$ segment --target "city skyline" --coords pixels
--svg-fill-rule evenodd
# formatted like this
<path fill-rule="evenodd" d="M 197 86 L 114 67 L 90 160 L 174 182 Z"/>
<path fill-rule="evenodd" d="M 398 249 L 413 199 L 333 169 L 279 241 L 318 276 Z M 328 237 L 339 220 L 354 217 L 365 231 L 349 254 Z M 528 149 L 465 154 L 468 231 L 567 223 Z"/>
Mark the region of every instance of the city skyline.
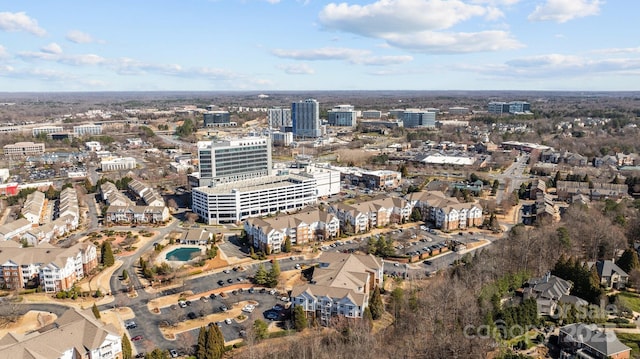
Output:
<path fill-rule="evenodd" d="M 158 1 L 151 5 L 119 1 L 92 3 L 77 3 L 64 0 L 54 3 L 14 3 L 6 5 L 0 15 L 0 85 L 7 92 L 70 91 L 255 91 L 372 90 L 528 90 L 555 91 L 633 91 L 640 73 L 640 48 L 625 27 L 633 20 L 635 3 L 607 2 L 596 0 L 381 0 L 330 2 L 272 0 L 238 1 L 193 0 L 188 2 Z"/>

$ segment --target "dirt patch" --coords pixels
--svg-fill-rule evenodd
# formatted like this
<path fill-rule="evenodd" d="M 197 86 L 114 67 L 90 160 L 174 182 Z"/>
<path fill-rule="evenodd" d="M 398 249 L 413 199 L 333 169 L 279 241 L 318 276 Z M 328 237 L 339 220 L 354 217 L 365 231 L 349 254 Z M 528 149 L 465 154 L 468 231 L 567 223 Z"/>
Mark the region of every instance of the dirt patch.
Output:
<path fill-rule="evenodd" d="M 107 324 L 112 324 L 118 331 L 120 335 L 124 335 L 126 332 L 124 328 L 123 322 L 127 320 L 135 319 L 135 314 L 130 308 L 126 307 L 120 307 L 118 308 L 105 310 L 100 312 L 101 317 L 101 321 Z"/>
<path fill-rule="evenodd" d="M 4 337 L 7 333 L 20 334 L 24 334 L 36 330 L 52 323 L 57 319 L 56 315 L 52 313 L 39 311 L 29 311 L 15 322 L 11 322 L 0 326 L 0 337 Z"/>
<path fill-rule="evenodd" d="M 300 270 L 292 270 L 290 271 L 281 272 L 280 277 L 279 283 L 281 283 L 285 290 L 292 290 L 296 286 L 303 285 L 307 283 L 302 277 Z"/>

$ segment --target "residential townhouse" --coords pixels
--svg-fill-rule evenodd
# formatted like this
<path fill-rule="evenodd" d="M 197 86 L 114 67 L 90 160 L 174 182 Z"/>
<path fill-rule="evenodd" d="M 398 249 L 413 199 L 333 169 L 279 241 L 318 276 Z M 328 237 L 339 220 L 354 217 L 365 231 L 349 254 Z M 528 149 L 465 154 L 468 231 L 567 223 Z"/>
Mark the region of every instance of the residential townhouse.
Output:
<path fill-rule="evenodd" d="M 122 358 L 122 346 L 121 337 L 113 324 L 105 325 L 95 318 L 89 308 L 82 311 L 74 308 L 66 311 L 53 323 L 38 330 L 23 334 L 15 333 L 9 333 L 0 339 L 0 357 L 16 359 L 74 359 L 78 358 L 89 359 L 115 359 Z"/>
<path fill-rule="evenodd" d="M 328 240 L 340 236 L 340 221 L 335 215 L 319 209 L 309 207 L 303 209 L 296 213 L 288 215 L 279 215 L 275 217 L 267 218 L 251 218 L 244 222 L 244 228 L 254 247 L 267 251 L 267 247 L 271 253 L 276 253 L 280 252 L 285 242 L 286 238 L 289 238 L 292 244 L 302 244 L 314 241 L 319 241 Z"/>
<path fill-rule="evenodd" d="M 420 209 L 423 220 L 433 222 L 436 228 L 446 231 L 461 229 L 482 225 L 483 221 L 483 216 L 482 207 L 477 203 L 460 203 L 455 197 L 447 197 L 442 191 L 422 191 L 409 194 L 407 197 L 408 202 Z"/>
<path fill-rule="evenodd" d="M 587 264 L 589 268 L 592 268 L 595 264 L 598 275 L 600 279 L 600 284 L 605 287 L 611 289 L 623 289 L 627 284 L 629 279 L 629 275 L 612 261 L 610 260 L 600 260 L 595 262 L 588 262 Z"/>
<path fill-rule="evenodd" d="M 98 265 L 96 246 L 90 243 L 80 243 L 68 248 L 58 248 L 46 243 L 33 247 L 22 248 L 19 243 L 9 241 L 0 243 L 0 283 L 8 289 L 18 289 L 23 288 L 29 283 L 36 284 L 46 292 L 56 292 L 70 289 L 76 281 L 83 278 Z"/>
<path fill-rule="evenodd" d="M 104 182 L 100 188 L 101 192 L 102 200 L 109 205 L 116 206 L 126 206 L 133 205 L 133 202 L 127 197 L 118 189 L 114 183 L 110 182 Z"/>
<path fill-rule="evenodd" d="M 301 306 L 307 315 L 319 319 L 323 325 L 328 325 L 333 317 L 356 318 L 362 318 L 371 292 L 375 286 L 382 287 L 383 283 L 383 260 L 372 255 L 360 255 L 331 252 L 323 252 L 318 260 L 319 264 L 314 270 L 312 280 L 307 284 L 294 287 L 291 293 L 291 302 L 293 306 Z"/>
<path fill-rule="evenodd" d="M 165 204 L 163 197 L 155 190 L 146 184 L 134 179 L 130 182 L 128 186 L 130 191 L 132 191 L 135 195 L 143 200 L 147 206 L 156 206 L 154 207 L 164 206 Z"/>
<path fill-rule="evenodd" d="M 33 224 L 25 218 L 21 218 L 14 221 L 5 224 L 0 227 L 0 241 L 5 241 L 22 238 L 22 235 L 28 231 L 33 228 Z"/>
<path fill-rule="evenodd" d="M 180 242 L 181 244 L 194 245 L 206 245 L 213 240 L 213 233 L 205 229 L 201 228 L 197 228 L 195 229 L 189 229 L 183 233 Z"/>
<path fill-rule="evenodd" d="M 384 195 L 380 195 L 371 200 L 352 204 L 338 203 L 334 204 L 329 207 L 329 212 L 335 214 L 343 227 L 348 223 L 352 228 L 354 233 L 363 233 L 373 228 L 384 227 L 393 223 L 403 223 L 409 220 L 413 207 L 411 203 L 400 197 L 391 197 Z"/>
<path fill-rule="evenodd" d="M 36 191 L 27 196 L 22 209 L 21 213 L 31 224 L 36 225 L 42 223 L 44 210 L 48 202 L 46 198 L 44 193 Z"/>
<path fill-rule="evenodd" d="M 608 199 L 619 199 L 628 195 L 628 185 L 624 184 L 618 184 L 594 182 L 583 182 L 563 181 L 559 181 L 556 185 L 558 198 L 561 200 L 570 200 L 573 196 L 581 194 L 588 196 L 590 200 L 594 201 Z"/>
<path fill-rule="evenodd" d="M 105 216 L 105 222 L 109 224 L 114 223 L 160 223 L 168 221 L 170 217 L 169 209 L 165 206 L 140 206 L 134 205 L 122 206 L 110 205 L 107 210 Z"/>

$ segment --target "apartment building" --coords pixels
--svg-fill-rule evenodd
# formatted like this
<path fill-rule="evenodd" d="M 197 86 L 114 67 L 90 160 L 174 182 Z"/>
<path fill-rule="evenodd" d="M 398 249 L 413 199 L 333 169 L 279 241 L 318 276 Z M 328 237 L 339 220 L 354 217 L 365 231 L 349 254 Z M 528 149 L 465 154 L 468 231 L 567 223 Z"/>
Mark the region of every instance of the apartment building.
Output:
<path fill-rule="evenodd" d="M 41 154 L 45 153 L 45 143 L 23 142 L 17 142 L 17 143 L 5 145 L 3 148 L 3 152 L 5 156 L 28 156 Z"/>
<path fill-rule="evenodd" d="M 192 189 L 192 209 L 208 224 L 234 223 L 248 218 L 262 216 L 279 212 L 288 212 L 297 210 L 317 202 L 316 180 L 311 177 L 291 174 L 278 176 L 264 176 L 258 178 L 220 184 L 210 187 L 198 187 Z"/>
<path fill-rule="evenodd" d="M 33 224 L 28 220 L 24 218 L 20 218 L 0 226 L 0 241 L 6 241 L 21 238 L 23 234 L 24 234 L 32 228 L 33 228 Z"/>
<path fill-rule="evenodd" d="M 143 206 L 131 205 L 123 206 L 109 205 L 105 214 L 105 223 L 109 224 L 116 223 L 122 224 L 125 223 L 131 224 L 136 223 L 160 223 L 168 221 L 170 218 L 169 208 L 165 206 Z"/>
<path fill-rule="evenodd" d="M 268 109 L 268 122 L 271 129 L 278 129 L 283 130 L 287 128 L 292 128 L 291 112 L 291 108 L 284 108 L 276 107 Z"/>
<path fill-rule="evenodd" d="M 412 193 L 407 196 L 407 200 L 420 210 L 424 220 L 434 223 L 435 227 L 445 231 L 463 229 L 481 225 L 483 221 L 482 207 L 477 203 L 460 203 L 455 197 L 447 197 L 442 191 L 423 191 Z"/>
<path fill-rule="evenodd" d="M 286 238 L 289 238 L 292 244 L 302 244 L 310 242 L 328 240 L 336 238 L 340 235 L 340 221 L 335 215 L 319 209 L 310 207 L 301 209 L 300 211 L 289 215 L 284 214 L 269 218 L 251 218 L 244 222 L 244 228 L 248 237 L 252 242 L 254 247 L 272 253 L 279 253 L 284 245 Z"/>
<path fill-rule="evenodd" d="M 130 191 L 131 191 L 138 197 L 142 199 L 147 206 L 160 207 L 164 206 L 165 202 L 163 198 L 157 191 L 146 184 L 134 179 L 130 182 L 128 186 Z"/>
<path fill-rule="evenodd" d="M 118 189 L 114 183 L 110 182 L 106 182 L 101 185 L 100 189 L 102 200 L 109 205 L 116 206 L 125 206 L 134 205 L 134 203 Z"/>
<path fill-rule="evenodd" d="M 68 248 L 59 248 L 46 243 L 33 247 L 22 248 L 19 243 L 11 241 L 0 242 L 0 282 L 11 289 L 18 289 L 23 288 L 29 283 L 38 285 L 46 292 L 56 292 L 70 289 L 76 281 L 85 277 L 92 269 L 96 268 L 98 264 L 96 247 L 92 244 L 87 242 L 77 244 Z"/>
<path fill-rule="evenodd" d="M 362 318 L 365 309 L 368 305 L 369 296 L 374 287 L 383 287 L 383 260 L 372 255 L 361 255 L 332 252 L 323 252 L 318 260 L 319 264 L 314 270 L 312 280 L 307 284 L 294 287 L 291 293 L 291 300 L 292 306 L 301 306 L 309 317 L 318 318 L 323 325 L 328 325 L 333 317 L 356 318 Z"/>
<path fill-rule="evenodd" d="M 371 200 L 350 204 L 340 203 L 332 204 L 329 208 L 329 212 L 334 214 L 338 217 L 343 228 L 348 225 L 350 225 L 354 233 L 363 233 L 368 231 L 373 228 L 384 227 L 393 223 L 403 223 L 409 220 L 413 207 L 411 203 L 402 198 L 396 197 L 391 197 L 384 195 L 380 195 Z"/>
<path fill-rule="evenodd" d="M 322 136 L 322 129 L 319 114 L 319 104 L 317 100 L 313 99 L 308 99 L 306 100 L 292 103 L 291 108 L 291 117 L 294 136 L 297 138 L 317 138 Z"/>
<path fill-rule="evenodd" d="M 80 310 L 73 308 L 65 312 L 51 324 L 40 329 L 23 334 L 15 333 L 9 333 L 0 339 L 0 357 L 15 359 L 80 359 L 116 359 L 122 357 L 122 348 L 121 337 L 113 324 L 106 325 L 96 319 L 90 309 Z"/>

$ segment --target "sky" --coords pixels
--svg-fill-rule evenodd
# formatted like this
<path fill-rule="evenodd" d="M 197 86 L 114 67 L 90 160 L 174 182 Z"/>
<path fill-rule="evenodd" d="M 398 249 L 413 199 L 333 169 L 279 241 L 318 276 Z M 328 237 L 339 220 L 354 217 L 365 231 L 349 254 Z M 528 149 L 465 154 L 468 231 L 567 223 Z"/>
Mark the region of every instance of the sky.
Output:
<path fill-rule="evenodd" d="M 0 9 L 0 92 L 83 91 L 259 91 L 366 90 L 508 90 L 627 91 L 640 90 L 640 28 L 638 17 L 640 2 L 612 0 L 347 0 L 340 2 L 309 0 L 162 0 L 145 1 L 103 0 L 24 0 L 5 2 Z"/>

